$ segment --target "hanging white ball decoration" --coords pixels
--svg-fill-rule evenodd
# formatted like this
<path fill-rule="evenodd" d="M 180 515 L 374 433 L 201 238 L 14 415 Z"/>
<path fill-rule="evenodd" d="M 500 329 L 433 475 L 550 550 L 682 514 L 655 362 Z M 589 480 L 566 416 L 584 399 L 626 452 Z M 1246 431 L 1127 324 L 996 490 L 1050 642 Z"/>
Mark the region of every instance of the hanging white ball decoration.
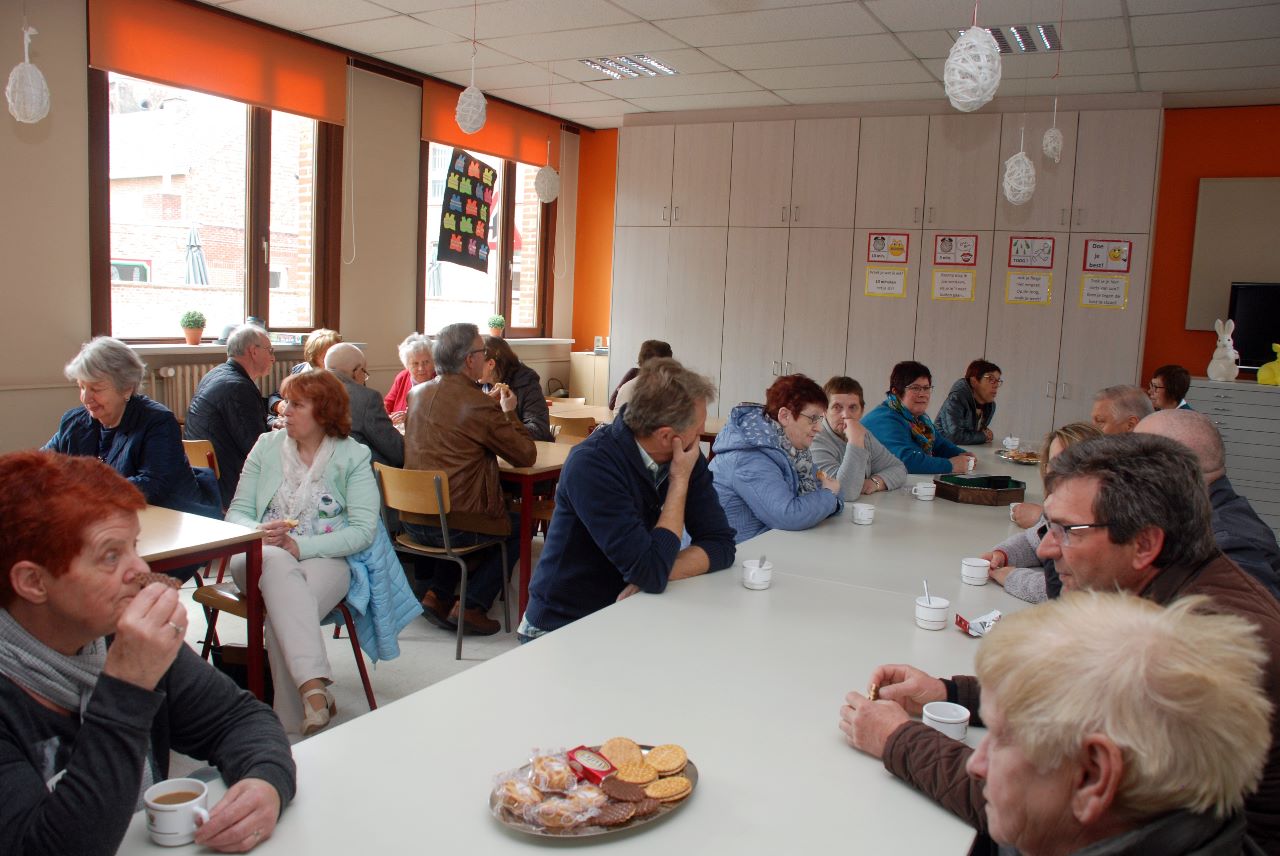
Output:
<path fill-rule="evenodd" d="M 540 203 L 550 203 L 558 197 L 560 190 L 560 177 L 557 171 L 549 165 L 545 165 L 535 175 L 535 191 Z"/>
<path fill-rule="evenodd" d="M 1014 205 L 1022 205 L 1031 199 L 1035 190 L 1036 176 L 1034 165 L 1024 152 L 1019 152 L 1008 159 L 1005 164 L 1005 171 L 1002 182 L 1003 191 L 1007 200 Z"/>
<path fill-rule="evenodd" d="M 982 27 L 972 26 L 953 44 L 944 67 L 944 88 L 952 106 L 963 112 L 970 112 L 978 109 L 990 101 L 999 87 L 1002 72 L 999 47 L 994 38 Z"/>
<path fill-rule="evenodd" d="M 1045 131 L 1042 142 L 1042 148 L 1045 155 L 1056 163 L 1060 163 L 1063 145 L 1063 136 L 1061 131 L 1055 127 L 1053 127 Z"/>
<path fill-rule="evenodd" d="M 485 126 L 487 109 L 486 101 L 481 90 L 473 84 L 464 89 L 459 97 L 455 114 L 456 121 L 460 129 L 469 134 L 475 133 Z"/>
<path fill-rule="evenodd" d="M 24 32 L 24 61 L 15 66 L 10 73 L 5 91 L 9 111 L 16 120 L 23 123 L 37 123 L 47 116 L 50 106 L 50 92 L 43 73 L 29 61 L 29 47 L 32 36 L 38 34 L 34 27 L 25 27 Z"/>

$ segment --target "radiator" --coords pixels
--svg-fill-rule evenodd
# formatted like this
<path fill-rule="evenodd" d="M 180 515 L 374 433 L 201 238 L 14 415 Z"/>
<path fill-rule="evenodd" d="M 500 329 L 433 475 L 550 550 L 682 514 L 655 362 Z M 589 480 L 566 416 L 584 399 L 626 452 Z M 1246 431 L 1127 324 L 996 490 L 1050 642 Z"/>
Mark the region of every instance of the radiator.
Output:
<path fill-rule="evenodd" d="M 153 397 L 171 410 L 180 423 L 184 423 L 186 414 L 197 387 L 204 375 L 221 363 L 210 362 L 159 366 L 150 372 L 150 387 Z M 281 382 L 289 375 L 293 365 L 286 361 L 277 361 L 272 366 L 270 373 L 257 382 L 264 397 L 278 390 Z"/>

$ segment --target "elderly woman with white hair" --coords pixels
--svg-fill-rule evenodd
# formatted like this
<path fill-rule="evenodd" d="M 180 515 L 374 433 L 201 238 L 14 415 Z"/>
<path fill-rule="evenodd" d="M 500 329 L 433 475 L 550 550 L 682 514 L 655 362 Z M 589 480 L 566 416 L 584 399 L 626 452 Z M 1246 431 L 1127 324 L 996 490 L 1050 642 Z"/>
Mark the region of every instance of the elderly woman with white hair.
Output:
<path fill-rule="evenodd" d="M 409 335 L 399 346 L 398 351 L 400 360 L 404 368 L 396 377 L 389 392 L 384 399 L 384 405 L 394 424 L 403 425 L 407 414 L 407 397 L 411 388 L 436 377 L 436 373 L 431 341 L 428 336 L 416 332 Z"/>
<path fill-rule="evenodd" d="M 220 518 L 221 501 L 211 472 L 201 473 L 200 480 L 187 460 L 177 419 L 168 408 L 140 393 L 146 366 L 130 348 L 115 338 L 100 336 L 83 345 L 78 355 L 65 366 L 65 377 L 77 384 L 82 405 L 67 411 L 45 449 L 67 454 L 96 457 L 116 470 L 140 490 L 149 504 Z"/>

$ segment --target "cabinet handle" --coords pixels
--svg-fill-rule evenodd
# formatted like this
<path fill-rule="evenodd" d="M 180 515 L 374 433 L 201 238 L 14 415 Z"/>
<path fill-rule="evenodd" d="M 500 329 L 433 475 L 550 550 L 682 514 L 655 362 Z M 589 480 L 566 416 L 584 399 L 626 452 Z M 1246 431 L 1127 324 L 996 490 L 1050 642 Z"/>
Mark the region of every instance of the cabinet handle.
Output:
<path fill-rule="evenodd" d="M 680 217 L 680 206 L 675 206 L 673 210 L 674 216 L 674 221 L 679 221 Z"/>
<path fill-rule="evenodd" d="M 780 361 L 772 361 L 771 366 L 771 375 L 778 376 L 780 371 Z"/>
<path fill-rule="evenodd" d="M 1060 225 L 1065 226 L 1067 225 L 1067 209 L 1063 207 L 1060 211 Z"/>
<path fill-rule="evenodd" d="M 1055 383 L 1052 381 L 1046 381 L 1045 397 L 1052 399 L 1054 396 Z"/>
<path fill-rule="evenodd" d="M 1059 383 L 1060 397 L 1064 400 L 1069 400 L 1071 397 L 1069 383 L 1064 382 Z"/>
<path fill-rule="evenodd" d="M 1214 399 L 1225 400 L 1231 400 L 1231 396 L 1227 394 L 1214 394 Z"/>
<path fill-rule="evenodd" d="M 933 224 L 935 215 L 935 208 L 931 205 L 928 210 L 928 222 Z"/>
<path fill-rule="evenodd" d="M 800 221 L 799 214 L 799 205 L 792 207 L 792 222 L 795 223 Z"/>
<path fill-rule="evenodd" d="M 1233 412 L 1231 408 L 1215 406 L 1211 409 L 1215 412 L 1224 413 L 1228 414 Z"/>
<path fill-rule="evenodd" d="M 912 219 L 912 223 L 915 224 L 919 222 L 920 214 L 920 208 L 917 206 L 913 208 Z"/>
<path fill-rule="evenodd" d="M 1212 423 L 1214 425 L 1220 427 L 1224 426 L 1224 422 L 1217 420 L 1213 420 Z"/>
<path fill-rule="evenodd" d="M 1075 226 L 1081 226 L 1082 224 L 1083 214 L 1084 208 L 1076 208 L 1076 217 Z"/>
<path fill-rule="evenodd" d="M 784 205 L 781 208 L 781 218 L 780 222 L 785 223 L 787 222 L 788 206 Z"/>
<path fill-rule="evenodd" d="M 661 216 L 661 222 L 668 222 L 668 206 L 663 206 Z"/>

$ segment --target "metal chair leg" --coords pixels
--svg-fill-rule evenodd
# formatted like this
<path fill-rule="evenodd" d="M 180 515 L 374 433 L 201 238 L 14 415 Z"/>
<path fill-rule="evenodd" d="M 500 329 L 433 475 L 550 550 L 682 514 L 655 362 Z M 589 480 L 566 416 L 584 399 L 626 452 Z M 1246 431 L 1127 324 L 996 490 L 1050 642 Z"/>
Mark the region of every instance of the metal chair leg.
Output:
<path fill-rule="evenodd" d="M 511 633 L 511 627 L 508 592 L 509 576 L 508 559 L 505 541 L 500 541 L 498 545 L 501 551 L 502 571 L 501 575 L 502 583 L 501 595 L 503 610 L 504 627 L 507 634 Z"/>
<path fill-rule="evenodd" d="M 461 657 L 465 622 L 466 599 L 468 580 L 468 571 L 465 558 L 455 556 L 454 560 L 461 566 L 461 576 L 458 606 L 457 637 L 455 659 L 460 661 Z"/>

